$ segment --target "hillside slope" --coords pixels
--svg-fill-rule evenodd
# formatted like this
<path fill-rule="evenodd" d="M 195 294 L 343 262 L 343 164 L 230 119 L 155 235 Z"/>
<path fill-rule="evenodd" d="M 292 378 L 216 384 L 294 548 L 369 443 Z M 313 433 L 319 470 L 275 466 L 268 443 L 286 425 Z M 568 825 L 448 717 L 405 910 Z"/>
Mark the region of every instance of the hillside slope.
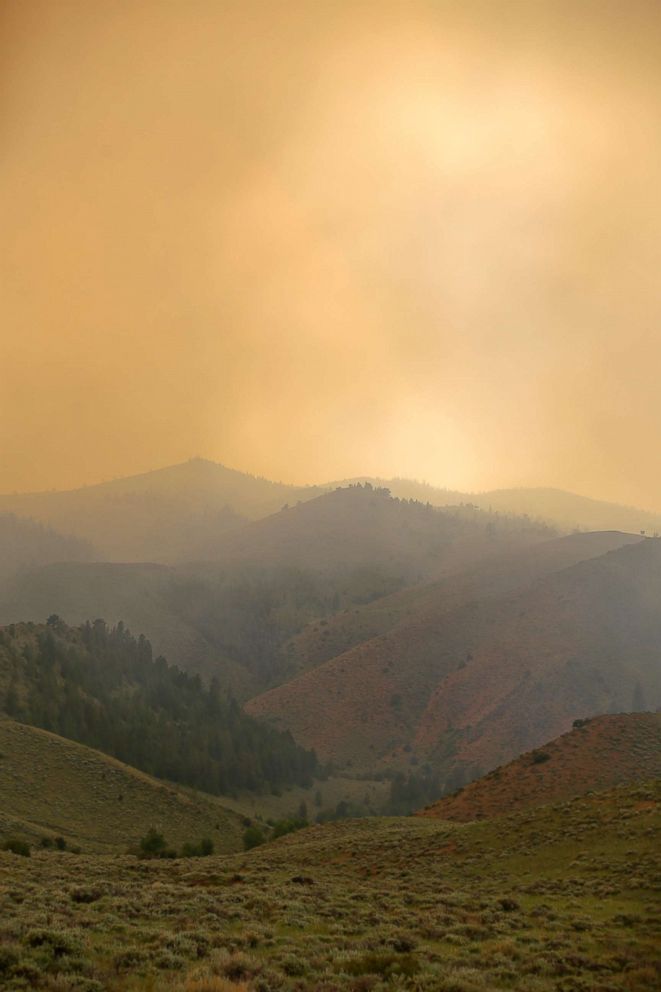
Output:
<path fill-rule="evenodd" d="M 67 561 L 86 562 L 94 560 L 97 556 L 91 544 L 78 538 L 63 534 L 34 520 L 19 517 L 13 514 L 0 512 L 0 591 L 16 574 L 55 562 Z"/>
<path fill-rule="evenodd" d="M 659 786 L 652 783 L 586 796 L 566 804 L 525 811 L 497 821 L 463 824 L 413 817 L 346 821 L 300 831 L 246 853 L 194 863 L 186 860 L 142 862 L 130 857 L 35 854 L 29 860 L 0 851 L 0 938 L 8 987 L 25 988 L 26 973 L 33 989 L 80 988 L 81 971 L 89 988 L 130 992 L 142 986 L 181 992 L 212 989 L 351 992 L 391 989 L 460 992 L 505 989 L 515 992 L 650 992 L 657 987 Z M 90 892 L 93 906 L 77 897 Z"/>
<path fill-rule="evenodd" d="M 449 770 L 458 764 L 472 772 L 485 771 L 567 730 L 574 719 L 602 712 L 629 710 L 638 684 L 649 708 L 661 703 L 661 675 L 658 662 L 661 634 L 661 541 L 648 540 L 632 544 L 550 574 L 507 596 L 466 599 L 451 609 L 441 595 L 437 606 L 403 621 L 385 634 L 363 643 L 247 703 L 248 712 L 291 730 L 297 740 L 315 748 L 321 758 L 360 768 L 409 763 L 409 754 Z"/>
<path fill-rule="evenodd" d="M 629 783 L 642 782 L 661 777 L 661 713 L 628 713 L 599 716 L 584 721 L 567 733 L 472 782 L 455 794 L 445 797 L 420 811 L 418 815 L 462 822 L 511 814 L 519 810 L 568 800 L 591 791 L 598 791 Z"/>
<path fill-rule="evenodd" d="M 209 837 L 219 853 L 239 850 L 242 829 L 240 818 L 211 796 L 179 788 L 153 778 L 102 753 L 48 732 L 0 717 L 0 839 L 15 835 L 38 843 L 42 837 L 62 836 L 70 846 L 76 845 L 85 851 L 115 851 L 121 853 L 138 842 L 152 825 L 163 833 L 174 847 Z"/>
<path fill-rule="evenodd" d="M 170 566 L 146 563 L 125 564 L 102 562 L 82 563 L 66 562 L 27 571 L 5 587 L 4 595 L 0 595 L 0 625 L 46 618 L 55 613 L 75 626 L 100 616 L 113 626 L 122 621 L 129 629 L 143 632 L 152 644 L 155 655 L 162 655 L 189 671 L 197 672 L 207 677 L 217 676 L 223 688 L 230 689 L 240 698 L 257 685 L 248 671 L 229 656 L 182 613 L 178 588 L 184 582 L 177 570 Z"/>
<path fill-rule="evenodd" d="M 0 710 L 15 720 L 45 729 L 98 749 L 155 776 L 217 794 L 270 789 L 291 784 L 308 785 L 316 766 L 315 756 L 298 747 L 287 734 L 279 734 L 247 717 L 233 698 L 225 696 L 214 681 L 206 688 L 198 676 L 190 676 L 160 657 L 153 658 L 150 642 L 141 635 L 135 639 L 122 624 L 110 628 L 100 619 L 73 629 L 54 616 L 45 625 L 23 624 L 0 628 Z"/>
<path fill-rule="evenodd" d="M 438 685 L 419 724 L 415 746 L 429 755 L 452 734 L 456 745 L 456 757 L 466 766 L 487 770 L 568 730 L 574 719 L 601 713 L 657 708 L 661 703 L 661 667 L 658 662 L 661 642 L 661 540 L 646 540 L 554 574 L 524 594 L 483 609 L 476 619 L 470 662 L 448 674 Z"/>
<path fill-rule="evenodd" d="M 395 628 L 401 623 L 449 612 L 472 601 L 506 595 L 546 575 L 584 560 L 597 557 L 627 544 L 640 542 L 640 536 L 614 532 L 589 532 L 573 534 L 514 550 L 501 549 L 498 554 L 472 567 L 454 569 L 449 576 L 435 582 L 414 585 L 364 605 L 341 611 L 326 619 L 313 621 L 291 639 L 286 648 L 292 674 L 318 665 Z"/>

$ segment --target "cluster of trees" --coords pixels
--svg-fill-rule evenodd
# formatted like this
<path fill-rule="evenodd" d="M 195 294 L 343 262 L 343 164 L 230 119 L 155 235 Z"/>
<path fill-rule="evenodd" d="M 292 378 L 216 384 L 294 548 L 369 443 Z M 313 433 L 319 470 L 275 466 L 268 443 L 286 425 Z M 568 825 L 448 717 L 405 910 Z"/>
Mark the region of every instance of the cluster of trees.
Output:
<path fill-rule="evenodd" d="M 247 824 L 243 837 L 244 850 L 249 850 L 264 843 L 297 831 L 309 825 L 306 818 L 292 817 L 291 818 L 274 821 L 270 821 L 264 826 L 251 822 Z"/>
<path fill-rule="evenodd" d="M 206 687 L 197 675 L 189 675 L 159 657 L 153 660 L 151 645 L 143 636 L 134 638 L 122 623 L 110 629 L 101 619 L 71 629 L 53 615 L 45 628 L 28 625 L 7 628 L 0 636 L 0 707 L 15 719 L 91 746 L 156 776 L 218 794 L 274 789 L 292 784 L 310 786 L 317 763 L 315 755 L 297 745 L 289 733 L 276 731 L 247 716 L 233 698 L 223 695 L 215 682 Z"/>
<path fill-rule="evenodd" d="M 186 857 L 205 857 L 214 854 L 214 844 L 210 838 L 204 838 L 197 843 L 185 842 L 180 853 L 168 845 L 164 835 L 152 826 L 140 840 L 138 855 L 142 859 Z"/>

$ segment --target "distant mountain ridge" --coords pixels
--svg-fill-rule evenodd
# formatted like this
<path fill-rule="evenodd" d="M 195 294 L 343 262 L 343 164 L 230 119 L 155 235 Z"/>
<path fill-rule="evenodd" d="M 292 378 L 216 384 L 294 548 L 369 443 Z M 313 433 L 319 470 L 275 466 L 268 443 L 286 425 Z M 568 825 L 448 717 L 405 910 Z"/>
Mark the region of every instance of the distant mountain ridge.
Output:
<path fill-rule="evenodd" d="M 148 636 L 169 659 L 208 678 L 215 675 L 242 700 L 281 680 L 290 663 L 280 652 L 286 642 L 313 618 L 325 619 L 336 612 L 378 599 L 402 587 L 550 540 L 554 532 L 520 518 L 506 519 L 474 509 L 443 510 L 393 497 L 372 488 L 354 487 L 328 492 L 255 521 L 244 521 L 230 533 L 208 538 L 203 561 L 171 565 L 150 563 L 57 563 L 22 574 L 0 594 L 0 623 L 45 618 L 54 612 L 73 624 L 100 617 L 111 623 L 123 622 Z"/>
<path fill-rule="evenodd" d="M 476 492 L 449 489 L 410 479 L 367 477 L 346 480 L 338 485 L 366 481 L 375 486 L 385 486 L 395 495 L 405 498 L 413 498 L 439 507 L 459 504 L 476 506 L 481 509 L 511 515 L 532 517 L 568 531 L 576 529 L 604 531 L 615 530 L 638 534 L 644 530 L 649 537 L 661 532 L 661 513 L 587 497 L 553 487 L 524 487 L 499 489 Z"/>
<path fill-rule="evenodd" d="M 104 558 L 116 561 L 144 561 L 169 562 L 204 558 L 210 541 L 243 520 L 261 517 L 273 512 L 284 504 L 318 495 L 322 489 L 290 486 L 242 473 L 197 457 L 181 464 L 73 490 L 0 496 L 0 511 L 29 517 L 92 542 Z"/>
<path fill-rule="evenodd" d="M 618 530 L 636 533 L 661 531 L 661 514 L 618 505 L 549 488 L 507 489 L 478 493 L 439 488 L 415 480 L 362 477 L 342 482 L 299 486 L 275 482 L 229 468 L 209 460 L 196 458 L 180 464 L 68 491 L 0 495 L 0 512 L 32 518 L 53 528 L 91 542 L 101 558 L 116 561 L 154 561 L 166 563 L 204 559 L 221 538 L 248 520 L 255 520 L 271 515 L 287 504 L 293 506 L 350 483 L 371 483 L 376 489 L 384 487 L 401 499 L 411 499 L 441 507 L 464 505 L 509 516 L 525 515 L 566 531 L 578 528 L 590 530 Z"/>

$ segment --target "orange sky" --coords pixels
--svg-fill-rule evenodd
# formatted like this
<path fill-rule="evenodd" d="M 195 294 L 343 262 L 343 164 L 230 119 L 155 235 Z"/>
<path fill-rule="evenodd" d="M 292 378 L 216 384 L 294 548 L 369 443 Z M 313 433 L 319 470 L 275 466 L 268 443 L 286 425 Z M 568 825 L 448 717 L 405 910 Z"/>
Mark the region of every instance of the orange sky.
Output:
<path fill-rule="evenodd" d="M 467 0 L 456 2 L 303 0 L 3 0 L 0 202 L 0 490 L 62 488 L 171 463 L 198 454 L 285 481 L 317 481 L 362 473 L 403 474 L 453 486 L 553 485 L 661 510 L 661 279 L 661 127 L 661 6 L 654 0 Z"/>

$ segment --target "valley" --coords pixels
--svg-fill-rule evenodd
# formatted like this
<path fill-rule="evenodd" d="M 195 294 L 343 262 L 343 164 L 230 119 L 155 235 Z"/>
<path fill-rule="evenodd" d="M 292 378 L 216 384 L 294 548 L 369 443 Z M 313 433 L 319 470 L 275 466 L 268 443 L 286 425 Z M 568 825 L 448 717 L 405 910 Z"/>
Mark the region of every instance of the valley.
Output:
<path fill-rule="evenodd" d="M 661 774 L 661 541 L 615 529 L 579 531 L 475 503 L 438 506 L 411 498 L 427 490 L 399 480 L 401 496 L 372 480 L 297 492 L 196 461 L 73 494 L 15 499 L 11 509 L 33 506 L 36 519 L 2 516 L 0 603 L 0 986 L 49 992 L 341 992 L 518 990 L 522 992 L 647 992 L 655 975 L 658 785 Z"/>

